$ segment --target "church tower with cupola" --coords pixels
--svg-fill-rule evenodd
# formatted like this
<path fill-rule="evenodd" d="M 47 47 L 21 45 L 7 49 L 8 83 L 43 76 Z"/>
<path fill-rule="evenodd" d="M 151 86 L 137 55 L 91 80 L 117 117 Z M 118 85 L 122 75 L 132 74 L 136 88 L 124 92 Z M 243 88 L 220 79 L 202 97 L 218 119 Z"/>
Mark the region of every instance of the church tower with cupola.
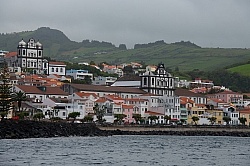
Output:
<path fill-rule="evenodd" d="M 43 47 L 41 43 L 39 41 L 35 42 L 35 41 L 32 37 L 27 43 L 22 39 L 19 43 L 17 49 L 17 56 L 18 66 L 21 67 L 22 71 L 26 72 L 30 72 L 35 74 L 39 74 L 43 73 Z"/>
<path fill-rule="evenodd" d="M 174 89 L 175 91 L 174 83 L 174 79 L 171 74 L 167 72 L 165 68 L 163 63 L 159 63 L 155 72 L 150 71 L 146 71 L 143 75 L 140 75 L 141 79 L 141 83 L 140 88 L 145 91 L 152 94 L 159 95 L 174 96 Z"/>

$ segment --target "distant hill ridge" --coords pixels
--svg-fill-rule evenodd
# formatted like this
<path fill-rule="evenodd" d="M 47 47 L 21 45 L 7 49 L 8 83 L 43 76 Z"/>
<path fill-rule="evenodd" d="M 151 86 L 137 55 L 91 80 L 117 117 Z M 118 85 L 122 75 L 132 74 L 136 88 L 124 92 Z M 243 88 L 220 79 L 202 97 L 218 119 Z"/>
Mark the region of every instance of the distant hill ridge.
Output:
<path fill-rule="evenodd" d="M 18 43 L 22 38 L 26 41 L 31 38 L 38 40 L 44 45 L 44 55 L 52 58 L 58 60 L 72 62 L 88 62 L 93 61 L 97 63 L 106 62 L 113 64 L 128 63 L 132 61 L 147 64 L 157 64 L 162 61 L 165 65 L 165 66 L 173 70 L 177 69 L 181 71 L 188 71 L 196 69 L 207 71 L 219 69 L 238 63 L 243 63 L 250 60 L 250 49 L 235 49 L 231 48 L 227 49 L 223 48 L 202 48 L 193 43 L 184 41 L 167 44 L 162 40 L 146 44 L 135 44 L 134 49 L 126 49 L 124 43 L 117 47 L 113 43 L 102 41 L 103 42 L 85 39 L 81 42 L 72 41 L 62 32 L 58 30 L 45 27 L 41 27 L 34 31 L 25 31 L 16 33 L 4 34 L 0 34 L 0 50 L 15 51 Z"/>

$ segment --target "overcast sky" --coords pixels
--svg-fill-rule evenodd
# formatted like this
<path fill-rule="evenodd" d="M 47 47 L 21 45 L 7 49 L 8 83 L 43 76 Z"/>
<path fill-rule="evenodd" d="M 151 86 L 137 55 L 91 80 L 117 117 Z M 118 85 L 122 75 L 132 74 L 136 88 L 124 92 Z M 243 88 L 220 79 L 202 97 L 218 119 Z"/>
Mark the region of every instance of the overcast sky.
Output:
<path fill-rule="evenodd" d="M 29 30 L 35 30 L 40 27 L 48 27 L 62 31 L 66 35 L 73 41 L 81 41 L 86 39 L 111 42 L 117 46 L 123 43 L 127 45 L 130 49 L 137 43 L 141 44 L 163 40 L 167 43 L 171 43 L 183 40 L 192 42 L 203 47 L 231 47 L 250 48 L 250 0 L 41 0 L 7 0 L 1 1 L 0 8 L 0 33 L 18 32 Z"/>

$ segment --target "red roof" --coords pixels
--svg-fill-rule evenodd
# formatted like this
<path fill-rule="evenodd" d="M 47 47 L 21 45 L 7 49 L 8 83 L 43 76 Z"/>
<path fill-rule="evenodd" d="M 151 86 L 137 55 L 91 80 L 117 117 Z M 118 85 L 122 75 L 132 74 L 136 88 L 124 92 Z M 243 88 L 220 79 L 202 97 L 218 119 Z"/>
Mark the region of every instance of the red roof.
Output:
<path fill-rule="evenodd" d="M 46 87 L 46 90 L 44 91 L 40 90 L 38 87 L 26 85 L 15 85 L 19 88 L 25 93 L 28 94 L 37 94 L 52 95 L 60 95 L 67 96 L 68 94 L 58 87 Z"/>
<path fill-rule="evenodd" d="M 77 95 L 81 97 L 89 97 L 91 95 L 95 97 L 99 97 L 94 93 L 88 93 L 80 92 L 76 92 Z"/>
<path fill-rule="evenodd" d="M 17 52 L 10 52 L 8 53 L 3 57 L 8 58 L 15 56 L 17 56 Z"/>
<path fill-rule="evenodd" d="M 108 100 L 106 98 L 102 97 L 100 97 L 100 98 L 95 101 L 95 102 L 102 103 L 106 102 Z"/>
<path fill-rule="evenodd" d="M 105 95 L 106 98 L 113 100 L 124 100 L 124 99 L 116 95 Z"/>
<path fill-rule="evenodd" d="M 194 101 L 186 97 L 180 97 L 180 100 L 181 104 L 182 104 L 193 103 L 191 104 L 196 103 Z"/>
<path fill-rule="evenodd" d="M 156 112 L 150 111 L 148 111 L 144 112 L 150 115 L 164 115 L 164 114 Z"/>
<path fill-rule="evenodd" d="M 124 109 L 133 109 L 134 107 L 134 105 L 127 105 L 123 104 L 122 107 Z"/>
<path fill-rule="evenodd" d="M 149 101 L 147 99 L 135 98 L 126 98 L 123 100 L 128 101 Z"/>
<path fill-rule="evenodd" d="M 63 62 L 58 62 L 53 61 L 49 62 L 49 64 L 58 65 L 65 65 L 65 63 Z"/>

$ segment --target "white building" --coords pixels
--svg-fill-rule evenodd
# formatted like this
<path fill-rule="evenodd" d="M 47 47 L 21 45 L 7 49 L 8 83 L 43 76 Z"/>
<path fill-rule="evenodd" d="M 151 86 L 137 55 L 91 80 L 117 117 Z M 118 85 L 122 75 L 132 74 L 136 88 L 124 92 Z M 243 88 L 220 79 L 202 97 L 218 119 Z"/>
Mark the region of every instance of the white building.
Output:
<path fill-rule="evenodd" d="M 53 61 L 46 63 L 42 64 L 44 65 L 45 74 L 49 75 L 54 74 L 56 74 L 60 76 L 65 76 L 66 74 L 66 64 L 62 62 L 51 62 Z"/>
<path fill-rule="evenodd" d="M 32 100 L 34 102 L 42 102 L 47 98 L 68 98 L 68 93 L 64 92 L 63 90 L 58 87 L 50 87 L 40 86 L 40 87 L 25 85 L 16 85 L 13 87 L 13 91 L 18 92 L 20 91 L 26 94 L 26 96 Z"/>
<path fill-rule="evenodd" d="M 97 76 L 99 77 L 94 77 L 93 81 L 92 82 L 93 85 L 110 85 L 114 83 L 117 79 L 118 78 L 113 77 L 109 77 Z"/>
<path fill-rule="evenodd" d="M 233 107 L 232 106 L 228 107 L 225 107 L 223 108 L 224 116 L 230 117 L 231 119 L 232 120 L 228 123 L 231 125 L 236 125 L 240 124 L 239 119 L 238 119 L 240 116 L 239 111 L 235 111 L 237 110 Z"/>
<path fill-rule="evenodd" d="M 84 80 L 86 76 L 90 77 L 90 79 L 93 79 L 93 74 L 88 72 L 87 70 L 76 70 L 72 69 L 70 70 L 66 70 L 66 74 L 67 76 L 71 76 L 75 79 L 82 80 Z"/>
<path fill-rule="evenodd" d="M 151 111 L 159 113 L 166 115 L 171 116 L 171 120 L 172 119 L 180 120 L 180 101 L 179 96 L 175 96 L 175 90 L 174 77 L 169 73 L 165 70 L 164 64 L 160 63 L 157 67 L 157 68 L 154 74 L 151 70 L 147 70 L 144 74 L 140 75 L 141 79 L 141 84 L 140 89 L 141 89 L 151 94 L 152 94 L 149 99 L 148 97 L 149 103 L 149 111 Z"/>
<path fill-rule="evenodd" d="M 20 41 L 17 48 L 17 65 L 22 68 L 22 71 L 31 71 L 35 74 L 42 74 L 43 72 L 43 47 L 41 43 L 38 41 L 37 43 L 32 37 L 27 43 L 23 40 Z"/>
<path fill-rule="evenodd" d="M 47 106 L 42 109 L 43 113 L 45 116 L 45 118 L 58 117 L 62 119 L 67 119 L 69 114 L 69 113 L 76 112 L 80 112 L 80 116 L 76 118 L 79 119 L 83 119 L 86 114 L 86 111 L 85 106 L 80 103 L 75 103 L 71 102 L 71 100 L 59 98 L 47 98 L 43 101 L 42 105 Z"/>

